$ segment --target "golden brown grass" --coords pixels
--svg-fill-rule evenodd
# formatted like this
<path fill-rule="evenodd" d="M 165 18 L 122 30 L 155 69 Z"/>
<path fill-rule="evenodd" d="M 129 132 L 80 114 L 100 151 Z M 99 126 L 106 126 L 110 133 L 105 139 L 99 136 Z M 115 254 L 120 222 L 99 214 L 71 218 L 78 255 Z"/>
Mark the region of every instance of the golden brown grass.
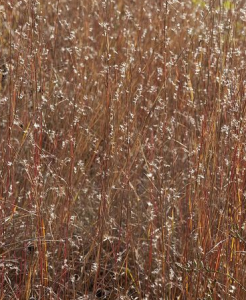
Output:
<path fill-rule="evenodd" d="M 22 0 L 0 2 L 0 177 L 0 299 L 154 299 L 172 300 L 219 299 L 246 299 L 245 250 L 246 243 L 245 203 L 246 166 L 245 71 L 246 61 L 245 50 L 246 6 L 243 0 L 221 1 L 217 0 L 191 1 L 70 0 Z"/>

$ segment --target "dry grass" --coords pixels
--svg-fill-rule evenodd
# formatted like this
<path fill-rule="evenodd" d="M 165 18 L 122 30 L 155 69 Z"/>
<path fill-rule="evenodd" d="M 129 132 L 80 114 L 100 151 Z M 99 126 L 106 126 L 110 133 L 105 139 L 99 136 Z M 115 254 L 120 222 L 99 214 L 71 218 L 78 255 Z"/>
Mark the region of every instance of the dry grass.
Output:
<path fill-rule="evenodd" d="M 165 0 L 46 0 L 0 1 L 0 138 L 0 299 L 137 299 L 144 300 L 246 299 L 246 221 L 245 217 L 246 153 L 245 82 L 246 56 L 245 51 L 246 5 L 244 0 L 195 0 L 191 1 Z"/>

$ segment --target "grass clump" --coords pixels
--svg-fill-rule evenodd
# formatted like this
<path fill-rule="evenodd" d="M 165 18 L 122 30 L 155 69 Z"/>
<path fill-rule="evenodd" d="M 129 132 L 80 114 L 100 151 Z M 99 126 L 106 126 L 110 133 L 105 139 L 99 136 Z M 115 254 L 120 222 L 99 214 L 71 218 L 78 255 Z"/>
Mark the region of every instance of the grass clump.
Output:
<path fill-rule="evenodd" d="M 243 0 L 225 1 L 158 1 L 154 0 L 132 1 L 112 0 L 98 1 L 56 0 L 42 1 L 4 1 L 0 6 L 0 176 L 0 299 L 166 299 L 246 299 L 245 253 L 245 189 L 246 167 L 245 76 L 245 38 L 246 6 Z"/>

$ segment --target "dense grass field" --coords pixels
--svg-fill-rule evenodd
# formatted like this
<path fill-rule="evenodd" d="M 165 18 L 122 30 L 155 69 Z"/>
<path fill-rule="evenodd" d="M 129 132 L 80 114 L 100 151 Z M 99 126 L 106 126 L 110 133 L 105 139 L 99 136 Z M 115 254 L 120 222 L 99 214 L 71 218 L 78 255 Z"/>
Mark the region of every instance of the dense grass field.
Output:
<path fill-rule="evenodd" d="M 0 236 L 0 299 L 45 300 L 125 299 L 146 300 L 246 300 L 246 55 L 246 0 L 35 0 L 0 0 Z"/>

